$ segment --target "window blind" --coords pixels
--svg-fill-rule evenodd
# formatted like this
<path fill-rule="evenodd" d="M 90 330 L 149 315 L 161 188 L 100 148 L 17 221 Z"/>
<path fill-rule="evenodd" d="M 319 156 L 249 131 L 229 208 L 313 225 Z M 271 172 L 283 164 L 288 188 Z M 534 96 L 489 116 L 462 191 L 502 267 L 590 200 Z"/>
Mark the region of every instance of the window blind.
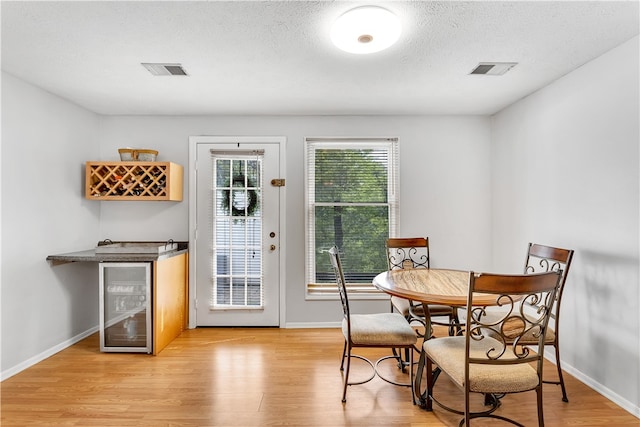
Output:
<path fill-rule="evenodd" d="M 371 281 L 374 276 L 386 268 L 385 240 L 395 234 L 397 228 L 398 138 L 306 138 L 305 160 L 306 168 L 306 249 L 307 293 L 319 295 L 336 292 L 335 280 L 326 251 L 335 244 L 341 251 L 345 277 L 352 292 L 369 292 L 374 291 Z"/>

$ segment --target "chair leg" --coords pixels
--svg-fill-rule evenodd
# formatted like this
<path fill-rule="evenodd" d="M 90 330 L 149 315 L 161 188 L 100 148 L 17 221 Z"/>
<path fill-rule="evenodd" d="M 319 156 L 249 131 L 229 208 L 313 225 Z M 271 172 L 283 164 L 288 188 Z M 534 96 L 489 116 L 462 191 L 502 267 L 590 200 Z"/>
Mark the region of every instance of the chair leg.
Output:
<path fill-rule="evenodd" d="M 492 394 L 486 393 L 484 395 L 484 406 L 489 406 L 494 404 L 494 400 L 496 399 Z"/>
<path fill-rule="evenodd" d="M 412 347 L 408 350 L 410 351 L 409 358 L 410 370 L 409 368 L 410 388 L 412 396 L 412 402 L 415 406 L 416 402 L 414 390 L 414 348 Z"/>
<path fill-rule="evenodd" d="M 420 356 L 415 373 L 413 384 L 413 390 L 414 394 L 418 399 L 418 403 L 422 408 L 426 408 L 426 404 L 424 396 L 421 391 L 422 376 L 423 374 L 425 361 L 426 357 L 425 353 L 422 349 L 420 352 Z"/>
<path fill-rule="evenodd" d="M 461 421 L 460 425 L 465 425 L 468 427 L 470 426 L 471 415 L 470 404 L 470 396 L 469 385 L 467 384 L 465 385 L 464 396 L 464 417 L 463 419 L 464 423 Z"/>
<path fill-rule="evenodd" d="M 434 381 L 433 366 L 432 362 L 430 358 L 426 356 L 426 354 L 423 349 L 421 356 L 421 359 L 424 356 L 426 359 L 426 377 L 427 381 L 425 401 L 425 409 L 428 411 L 432 411 L 433 405 L 431 398 L 433 391 Z"/>
<path fill-rule="evenodd" d="M 405 372 L 405 368 L 408 362 L 407 361 L 409 356 L 407 351 L 405 351 L 405 356 L 404 354 L 405 359 L 403 359 L 402 350 L 403 349 L 397 348 L 392 348 L 392 352 L 393 356 L 397 361 L 397 365 L 400 370 L 404 373 Z"/>
<path fill-rule="evenodd" d="M 448 332 L 449 336 L 454 336 L 457 334 L 457 330 L 459 327 L 455 318 L 455 314 L 453 312 L 449 317 L 449 325 Z"/>
<path fill-rule="evenodd" d="M 561 367 L 559 347 L 558 342 L 556 342 L 554 346 L 555 347 L 556 359 L 556 365 L 559 379 L 559 383 L 561 387 L 562 395 L 562 399 L 564 402 L 568 402 L 568 398 L 566 392 L 566 390 Z"/>
<path fill-rule="evenodd" d="M 351 348 L 352 347 L 348 346 L 348 351 L 347 349 L 347 345 L 345 341 L 345 348 L 347 351 L 347 361 L 346 371 L 344 377 L 344 385 L 343 389 L 342 402 L 345 403 L 346 401 L 346 395 L 348 384 L 349 386 L 348 381 L 350 369 L 351 355 Z M 343 360 L 344 362 L 344 357 Z"/>
<path fill-rule="evenodd" d="M 462 327 L 461 327 L 458 315 L 458 309 L 455 307 L 453 307 L 453 311 L 451 315 L 450 316 L 450 323 L 451 325 L 449 329 L 449 335 L 452 336 L 461 336 L 462 334 Z"/>
<path fill-rule="evenodd" d="M 344 362 L 346 354 L 347 346 L 347 342 L 346 339 L 343 348 L 342 357 L 341 361 L 340 370 L 343 371 L 344 369 Z"/>
<path fill-rule="evenodd" d="M 392 348 L 392 353 L 394 357 L 397 361 L 397 365 L 401 372 L 405 373 L 405 368 L 408 363 L 409 357 L 408 351 L 405 350 L 404 358 L 403 360 L 402 349 L 400 348 Z M 406 314 L 405 318 L 407 322 L 411 323 L 411 314 Z M 396 310 L 391 303 L 391 312 L 396 312 Z"/>
<path fill-rule="evenodd" d="M 541 383 L 536 389 L 537 399 L 538 419 L 538 423 L 539 427 L 544 427 L 543 405 L 542 387 Z"/>

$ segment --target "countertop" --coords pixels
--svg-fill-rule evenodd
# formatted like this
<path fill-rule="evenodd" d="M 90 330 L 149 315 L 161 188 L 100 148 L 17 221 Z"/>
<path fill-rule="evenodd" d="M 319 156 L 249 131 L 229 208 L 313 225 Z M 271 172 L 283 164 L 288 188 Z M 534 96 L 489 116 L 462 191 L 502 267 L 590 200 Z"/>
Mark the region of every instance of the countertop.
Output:
<path fill-rule="evenodd" d="M 179 247 L 175 250 L 158 254 L 148 253 L 96 253 L 95 248 L 81 251 L 51 255 L 47 256 L 46 260 L 51 261 L 56 264 L 71 262 L 151 262 L 165 259 L 188 252 L 188 242 L 176 242 Z M 166 242 L 156 242 L 163 245 Z"/>

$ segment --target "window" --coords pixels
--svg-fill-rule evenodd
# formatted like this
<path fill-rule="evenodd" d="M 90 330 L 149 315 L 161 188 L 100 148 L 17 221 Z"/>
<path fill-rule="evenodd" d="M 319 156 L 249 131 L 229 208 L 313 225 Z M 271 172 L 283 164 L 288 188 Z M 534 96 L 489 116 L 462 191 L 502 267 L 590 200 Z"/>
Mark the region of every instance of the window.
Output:
<path fill-rule="evenodd" d="M 306 240 L 307 244 L 306 255 L 307 296 L 337 295 L 337 290 L 327 251 L 335 244 L 340 250 L 345 276 L 350 292 L 377 293 L 371 282 L 374 276 L 387 269 L 385 245 L 387 237 L 395 235 L 398 205 L 397 200 L 398 181 L 397 176 L 398 138 L 359 139 L 351 138 L 306 138 L 306 203 L 307 213 Z"/>
<path fill-rule="evenodd" d="M 212 247 L 214 256 L 212 268 L 213 290 L 210 309 L 263 309 L 263 292 L 261 240 L 262 216 L 260 205 L 262 182 L 262 152 L 256 151 L 243 155 L 239 152 L 231 153 L 211 150 L 214 179 L 212 191 L 215 196 L 214 207 L 210 210 L 213 215 L 211 220 L 214 225 Z"/>

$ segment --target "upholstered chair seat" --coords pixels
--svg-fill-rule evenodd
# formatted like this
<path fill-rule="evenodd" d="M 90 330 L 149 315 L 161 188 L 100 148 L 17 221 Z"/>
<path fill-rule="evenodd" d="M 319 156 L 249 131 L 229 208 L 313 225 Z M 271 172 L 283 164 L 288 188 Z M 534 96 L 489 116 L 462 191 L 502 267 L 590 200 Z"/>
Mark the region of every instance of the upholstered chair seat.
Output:
<path fill-rule="evenodd" d="M 537 370 L 529 364 L 500 365 L 486 364 L 488 365 L 475 364 L 470 366 L 469 379 L 469 391 L 473 392 L 497 394 L 512 393 L 534 390 L 539 384 Z M 465 337 L 444 337 L 426 341 L 423 346 L 427 356 L 446 373 L 460 388 L 464 388 L 465 368 Z M 480 357 L 492 349 L 498 349 L 503 346 L 499 341 L 488 337 L 478 341 L 471 341 L 470 357 Z M 506 352 L 501 359 L 515 359 L 512 352 Z"/>
<path fill-rule="evenodd" d="M 402 347 L 415 344 L 417 340 L 416 334 L 403 316 L 397 313 L 378 313 L 374 314 L 351 314 L 351 341 L 356 346 L 366 346 L 395 345 Z M 346 319 L 342 320 L 342 332 L 346 339 L 348 339 L 348 327 Z"/>

